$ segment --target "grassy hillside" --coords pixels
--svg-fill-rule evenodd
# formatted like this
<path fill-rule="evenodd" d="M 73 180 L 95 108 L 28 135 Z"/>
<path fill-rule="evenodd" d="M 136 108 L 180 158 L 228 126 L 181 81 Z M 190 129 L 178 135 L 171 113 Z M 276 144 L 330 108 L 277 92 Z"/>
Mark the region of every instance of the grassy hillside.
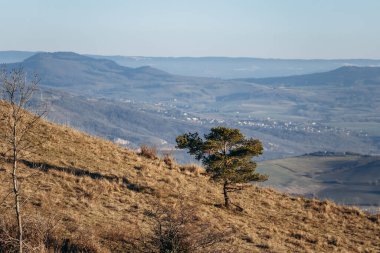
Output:
<path fill-rule="evenodd" d="M 22 165 L 22 186 L 24 218 L 26 226 L 38 228 L 38 231 L 49 231 L 49 236 L 45 243 L 51 245 L 70 245 L 86 252 L 130 252 L 136 241 L 149 237 L 153 224 L 150 213 L 160 206 L 175 206 L 185 205 L 196 209 L 193 224 L 207 224 L 207 229 L 219 234 L 223 232 L 223 240 L 212 245 L 209 252 L 281 252 L 380 252 L 380 225 L 378 217 L 365 214 L 357 209 L 339 206 L 332 203 L 289 196 L 270 189 L 253 187 L 241 193 L 234 193 L 231 200 L 245 209 L 242 211 L 222 209 L 218 204 L 222 203 L 221 188 L 213 183 L 194 166 L 180 167 L 158 158 L 147 158 L 107 141 L 90 136 L 74 130 L 44 121 L 33 137 L 44 142 Z M 10 165 L 5 163 L 0 168 L 0 200 L 6 199 L 0 203 L 1 228 L 4 229 L 4 222 L 12 222 L 12 199 L 6 196 L 10 193 Z M 4 145 L 0 142 L 0 150 L 4 150 Z"/>

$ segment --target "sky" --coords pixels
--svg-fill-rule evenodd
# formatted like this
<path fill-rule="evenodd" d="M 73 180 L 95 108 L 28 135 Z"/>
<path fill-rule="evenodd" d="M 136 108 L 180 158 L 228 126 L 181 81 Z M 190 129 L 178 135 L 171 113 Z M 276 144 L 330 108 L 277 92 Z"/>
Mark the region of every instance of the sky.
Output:
<path fill-rule="evenodd" d="M 0 50 L 43 51 L 72 51 L 80 53 L 107 55 L 150 56 L 216 56 L 303 59 L 365 58 L 380 59 L 380 0 L 32 0 L 0 0 Z"/>

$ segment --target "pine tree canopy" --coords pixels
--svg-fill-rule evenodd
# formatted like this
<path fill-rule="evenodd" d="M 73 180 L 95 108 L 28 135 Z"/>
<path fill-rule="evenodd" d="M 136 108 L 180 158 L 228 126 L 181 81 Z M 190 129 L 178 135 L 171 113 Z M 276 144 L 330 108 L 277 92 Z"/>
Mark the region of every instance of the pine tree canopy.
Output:
<path fill-rule="evenodd" d="M 201 160 L 207 171 L 215 181 L 226 181 L 229 183 L 243 183 L 253 181 L 265 181 L 268 177 L 255 172 L 256 164 L 252 159 L 255 156 L 261 155 L 263 151 L 262 143 L 258 140 L 252 138 L 246 139 L 239 129 L 234 129 L 223 127 L 215 127 L 211 129 L 210 133 L 204 135 L 204 140 L 196 133 L 189 133 L 181 135 L 176 138 L 177 148 L 184 149 L 188 149 L 188 153 L 196 157 L 196 159 Z"/>

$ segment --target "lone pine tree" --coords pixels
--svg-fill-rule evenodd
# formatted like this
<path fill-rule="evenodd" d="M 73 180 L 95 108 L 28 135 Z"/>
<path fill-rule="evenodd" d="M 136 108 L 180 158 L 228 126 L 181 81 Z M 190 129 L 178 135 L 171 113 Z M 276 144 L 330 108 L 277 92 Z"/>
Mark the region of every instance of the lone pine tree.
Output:
<path fill-rule="evenodd" d="M 230 208 L 230 199 L 228 193 L 233 191 L 237 191 L 244 188 L 241 184 L 253 181 L 263 181 L 267 180 L 267 176 L 255 172 L 256 166 L 256 162 L 251 158 L 262 154 L 263 150 L 262 144 L 260 140 L 251 138 L 247 139 L 238 129 L 234 129 L 223 127 L 213 127 L 209 133 L 204 135 L 204 139 L 201 138 L 197 132 L 193 133 L 188 133 L 181 135 L 176 138 L 177 148 L 182 149 L 188 149 L 188 153 L 194 156 L 197 160 L 201 160 L 212 180 L 223 183 L 224 204 L 226 208 Z"/>

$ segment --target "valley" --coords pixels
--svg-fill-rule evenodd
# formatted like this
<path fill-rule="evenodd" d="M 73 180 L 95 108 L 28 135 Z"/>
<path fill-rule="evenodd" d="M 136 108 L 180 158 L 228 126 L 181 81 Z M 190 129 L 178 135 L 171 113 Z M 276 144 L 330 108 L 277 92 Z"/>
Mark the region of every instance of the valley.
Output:
<path fill-rule="evenodd" d="M 26 59 L 22 64 L 27 71 L 39 73 L 42 81 L 41 86 L 46 89 L 72 94 L 70 99 L 80 103 L 92 104 L 90 111 L 96 112 L 97 103 L 114 103 L 120 108 L 132 108 L 136 111 L 142 111 L 147 115 L 158 117 L 164 118 L 167 126 L 174 125 L 183 133 L 195 126 L 202 132 L 202 128 L 206 128 L 217 124 L 221 125 L 226 124 L 239 127 L 248 135 L 262 138 L 268 151 L 266 154 L 269 159 L 295 155 L 322 150 L 349 151 L 366 154 L 379 154 L 379 147 L 376 139 L 380 134 L 376 127 L 380 121 L 377 111 L 380 107 L 377 79 L 365 80 L 360 73 L 350 84 L 343 86 L 332 79 L 342 71 L 352 72 L 352 67 L 340 69 L 336 75 L 334 71 L 327 73 L 320 85 L 277 85 L 279 79 L 260 79 L 253 84 L 251 79 L 230 80 L 215 78 L 191 77 L 178 76 L 149 67 L 127 68 L 105 59 L 96 59 L 72 53 L 41 53 Z M 132 137 L 119 133 L 129 128 L 102 125 L 102 131 L 91 129 L 91 133 L 110 139 L 124 139 L 135 147 L 141 144 L 157 145 L 166 149 L 174 146 L 174 139 L 168 135 L 162 140 L 152 140 L 161 135 L 162 131 L 149 130 L 151 136 Z M 81 106 L 71 106 L 67 103 L 61 101 L 60 108 L 65 107 L 66 113 L 59 115 L 52 112 L 49 117 L 60 120 L 59 122 L 70 122 L 74 126 L 86 131 L 91 128 L 71 118 Z M 95 119 L 105 120 L 107 105 L 103 107 L 104 115 Z M 135 117 L 131 115 L 130 120 L 142 119 L 140 123 L 144 122 L 144 118 Z M 299 77 L 307 84 L 310 76 Z M 371 68 L 373 73 L 379 73 L 378 68 Z M 12 63 L 9 67 L 20 65 Z M 267 82 L 274 82 L 270 86 Z"/>
<path fill-rule="evenodd" d="M 338 203 L 363 206 L 378 206 L 376 185 L 360 186 L 329 183 L 297 174 L 284 176 L 289 172 L 286 168 L 297 169 L 301 163 L 310 174 L 321 161 L 312 158 L 312 164 L 301 158 L 305 153 L 324 152 L 347 152 L 375 156 L 380 154 L 380 116 L 378 112 L 380 108 L 380 67 L 344 67 L 324 73 L 300 75 L 287 77 L 248 79 L 227 79 L 181 76 L 175 75 L 150 67 L 139 66 L 135 68 L 121 66 L 108 59 L 97 59 L 73 53 L 42 53 L 31 56 L 21 63 L 8 64 L 9 68 L 16 67 L 21 64 L 28 73 L 40 73 L 42 91 L 34 99 L 48 103 L 50 108 L 48 118 L 54 122 L 75 128 L 136 150 L 144 144 L 156 147 L 162 155 L 167 154 L 173 155 L 179 163 L 191 163 L 195 160 L 184 152 L 175 149 L 175 136 L 190 131 L 196 131 L 202 134 L 212 127 L 218 125 L 239 128 L 245 135 L 261 139 L 264 145 L 264 154 L 257 159 L 261 162 L 259 169 L 267 172 L 272 178 L 267 185 L 293 194 L 332 199 Z M 301 183 L 287 182 L 289 177 L 298 178 Z M 289 159 L 295 164 L 282 166 Z M 374 191 L 374 195 L 369 192 L 366 196 L 365 191 Z M 376 172 L 373 176 L 377 178 L 380 172 Z M 352 195 L 354 200 L 346 199 Z M 280 167 L 274 165 L 279 161 Z"/>

